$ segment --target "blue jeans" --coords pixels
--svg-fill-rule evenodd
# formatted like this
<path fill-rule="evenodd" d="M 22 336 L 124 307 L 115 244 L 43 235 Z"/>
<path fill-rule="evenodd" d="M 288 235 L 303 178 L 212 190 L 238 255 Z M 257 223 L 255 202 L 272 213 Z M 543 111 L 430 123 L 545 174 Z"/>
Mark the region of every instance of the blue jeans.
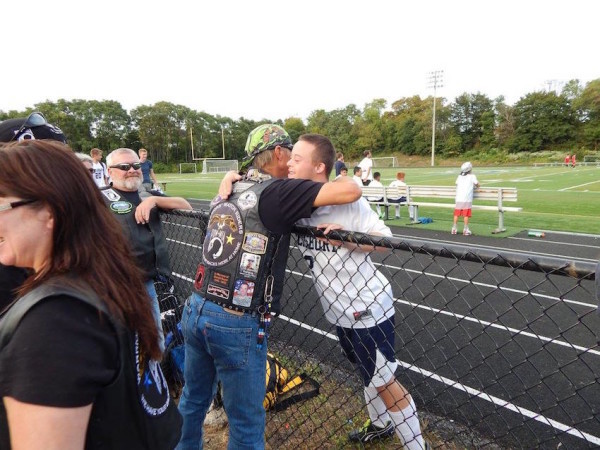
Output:
<path fill-rule="evenodd" d="M 257 349 L 257 338 L 259 319 L 256 314 L 235 315 L 193 293 L 187 302 L 182 317 L 182 327 L 185 343 L 185 359 L 184 374 L 185 384 L 179 406 L 179 410 L 183 417 L 182 437 L 177 447 L 178 450 L 203 449 L 203 424 L 206 414 L 216 392 L 217 381 L 221 381 L 223 392 L 223 401 L 229 424 L 228 450 L 254 449 L 264 450 L 265 412 L 263 405 L 265 393 L 267 343 L 266 337 L 261 349 Z"/>
<path fill-rule="evenodd" d="M 156 323 L 158 329 L 158 333 L 159 347 L 163 353 L 165 349 L 165 338 L 163 330 L 160 310 L 157 293 L 155 287 L 153 280 L 150 280 L 145 283 L 146 290 L 151 300 L 152 313 Z"/>

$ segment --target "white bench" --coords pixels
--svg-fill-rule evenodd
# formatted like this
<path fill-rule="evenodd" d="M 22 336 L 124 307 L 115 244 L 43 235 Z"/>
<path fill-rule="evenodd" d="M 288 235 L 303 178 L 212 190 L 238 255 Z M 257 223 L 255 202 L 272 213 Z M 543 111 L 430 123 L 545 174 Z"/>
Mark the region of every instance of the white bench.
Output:
<path fill-rule="evenodd" d="M 385 211 L 385 220 L 389 220 L 389 206 L 406 205 L 406 202 L 391 202 L 388 198 L 395 198 L 406 197 L 407 193 L 405 187 L 395 187 L 383 186 L 379 187 L 369 186 L 362 186 L 362 196 L 371 204 L 383 206 Z M 378 201 L 369 200 L 370 198 L 382 199 Z"/>
<path fill-rule="evenodd" d="M 362 188 L 364 197 L 374 197 L 378 196 L 384 200 L 378 202 L 369 202 L 373 204 L 382 204 L 385 208 L 385 215 L 386 221 L 389 217 L 389 207 L 397 204 L 391 203 L 386 199 L 391 195 L 392 197 L 405 196 L 407 200 L 402 204 L 413 207 L 413 222 L 418 222 L 418 206 L 431 207 L 454 208 L 454 202 L 450 203 L 436 203 L 427 201 L 415 200 L 424 198 L 455 199 L 456 190 L 456 186 L 412 186 L 389 188 L 391 187 L 374 187 L 366 186 Z M 481 210 L 498 211 L 499 217 L 498 227 L 493 233 L 505 232 L 504 223 L 504 212 L 519 212 L 523 209 L 519 207 L 506 207 L 503 203 L 507 201 L 512 202 L 517 202 L 517 189 L 513 187 L 481 187 L 474 190 L 474 201 L 478 200 L 487 201 L 495 201 L 497 205 L 483 205 L 473 204 L 472 210 Z"/>

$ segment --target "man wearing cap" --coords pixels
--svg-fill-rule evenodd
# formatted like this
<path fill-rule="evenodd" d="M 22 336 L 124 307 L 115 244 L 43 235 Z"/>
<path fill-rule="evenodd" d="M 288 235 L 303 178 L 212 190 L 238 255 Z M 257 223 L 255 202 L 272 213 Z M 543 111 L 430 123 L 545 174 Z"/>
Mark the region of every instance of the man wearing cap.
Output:
<path fill-rule="evenodd" d="M 217 197 L 213 199 L 203 247 L 203 254 L 194 282 L 195 291 L 186 304 L 182 318 L 186 354 L 184 374 L 185 384 L 179 407 L 184 419 L 182 438 L 177 448 L 181 450 L 202 448 L 202 424 L 215 393 L 217 378 L 223 388 L 223 403 L 230 424 L 228 449 L 264 449 L 265 410 L 264 406 L 268 328 L 272 314 L 279 312 L 291 230 L 299 219 L 309 217 L 317 206 L 350 203 L 361 197 L 361 189 L 349 178 L 343 177 L 338 181 L 325 183 L 306 180 L 287 179 L 287 165 L 292 147 L 291 139 L 285 130 L 278 125 L 266 124 L 258 127 L 250 133 L 246 144 L 247 160 L 254 165 L 244 178 L 232 171 L 227 174 Z M 246 292 L 252 295 L 241 296 L 239 287 L 247 284 Z M 252 271 L 245 262 L 251 258 L 256 262 Z"/>
<path fill-rule="evenodd" d="M 20 141 L 30 139 L 49 139 L 66 143 L 66 139 L 60 128 L 48 123 L 43 115 L 38 112 L 33 112 L 27 117 L 10 119 L 0 122 L 0 144 L 15 141 Z M 0 313 L 15 300 L 15 290 L 19 288 L 28 276 L 27 270 L 10 266 L 4 266 L 0 264 Z"/>

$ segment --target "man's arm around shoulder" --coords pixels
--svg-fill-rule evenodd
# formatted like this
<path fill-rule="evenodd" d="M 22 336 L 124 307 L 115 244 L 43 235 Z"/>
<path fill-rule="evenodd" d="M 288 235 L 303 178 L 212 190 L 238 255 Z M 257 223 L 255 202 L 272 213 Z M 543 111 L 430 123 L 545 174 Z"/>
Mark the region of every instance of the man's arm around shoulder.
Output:
<path fill-rule="evenodd" d="M 342 177 L 334 181 L 323 184 L 314 202 L 313 206 L 316 207 L 332 205 L 337 205 L 351 203 L 362 197 L 362 190 L 352 178 L 348 177 Z"/>

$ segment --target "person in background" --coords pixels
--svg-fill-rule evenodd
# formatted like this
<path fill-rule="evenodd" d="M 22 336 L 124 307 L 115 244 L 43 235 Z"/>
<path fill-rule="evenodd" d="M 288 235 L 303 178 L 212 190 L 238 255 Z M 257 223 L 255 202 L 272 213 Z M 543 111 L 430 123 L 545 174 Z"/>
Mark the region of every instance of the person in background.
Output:
<path fill-rule="evenodd" d="M 381 176 L 380 172 L 375 172 L 373 175 L 373 179 L 369 185 L 371 187 L 379 187 L 384 188 L 380 180 Z M 384 197 L 372 196 L 366 199 L 371 202 L 382 202 Z M 376 204 L 376 208 L 379 219 L 383 219 L 384 215 L 382 213 L 380 204 Z"/>
<path fill-rule="evenodd" d="M 153 165 L 152 161 L 148 160 L 147 157 L 148 153 L 146 149 L 140 148 L 138 152 L 143 178 L 142 184 L 146 191 L 159 190 L 159 186 L 157 178 L 153 170 Z"/>
<path fill-rule="evenodd" d="M 353 170 L 353 179 L 362 189 L 363 184 L 362 177 L 362 169 L 360 166 L 356 166 Z"/>
<path fill-rule="evenodd" d="M 391 203 L 396 203 L 395 208 L 395 219 L 400 219 L 400 203 L 406 202 L 406 196 L 388 196 L 388 201 Z M 405 172 L 397 172 L 396 179 L 391 182 L 389 186 L 392 187 L 397 187 L 399 188 L 406 187 L 405 178 Z M 413 208 L 409 205 L 409 215 L 410 219 L 413 219 Z"/>
<path fill-rule="evenodd" d="M 576 164 L 576 154 L 572 154 L 571 159 L 571 167 L 574 168 L 575 168 Z"/>
<path fill-rule="evenodd" d="M 2 143 L 15 142 L 21 142 L 27 140 L 52 140 L 63 143 L 67 143 L 65 136 L 60 128 L 47 122 L 43 114 L 39 112 L 33 112 L 27 117 L 8 119 L 0 122 L 0 147 Z M 13 302 L 16 298 L 15 293 L 28 276 L 28 273 L 26 269 L 11 266 L 5 266 L 0 263 L 0 311 Z"/>
<path fill-rule="evenodd" d="M 361 176 L 363 185 L 368 186 L 373 179 L 373 173 L 372 171 L 373 167 L 372 154 L 370 150 L 366 150 L 363 154 L 364 157 L 358 165 L 362 168 L 362 174 Z"/>
<path fill-rule="evenodd" d="M 80 161 L 66 145 L 50 140 L 27 140 L 2 146 L 0 154 L 0 263 L 30 270 L 29 276 L 19 290 L 19 298 L 0 313 L 0 448 L 65 450 L 86 449 L 173 449 L 179 439 L 181 422 L 159 363 L 161 355 L 147 295 L 143 287 L 142 275 L 132 258 L 129 245 L 113 216 L 103 203 L 101 194 Z"/>
<path fill-rule="evenodd" d="M 133 150 L 126 148 L 121 148 L 115 150 L 108 155 L 107 160 L 113 187 L 101 190 L 106 204 L 120 223 L 127 236 L 135 258 L 145 274 L 145 285 L 147 292 L 150 297 L 154 316 L 159 334 L 159 345 L 164 351 L 164 338 L 159 304 L 154 282 L 159 278 L 168 279 L 171 275 L 167 245 L 163 232 L 158 209 L 168 210 L 173 209 L 191 210 L 192 208 L 188 201 L 180 197 L 168 197 L 157 191 L 146 192 L 141 186 L 142 182 L 141 164 L 137 154 Z"/>
<path fill-rule="evenodd" d="M 95 171 L 93 167 L 93 161 L 91 157 L 83 153 L 75 153 L 75 156 L 81 161 L 92 177 L 93 179 Z"/>
<path fill-rule="evenodd" d="M 309 265 L 326 319 L 335 326 L 341 347 L 347 358 L 357 366 L 364 383 L 364 394 L 370 419 L 363 428 L 349 433 L 350 441 L 364 443 L 395 434 L 401 439 L 404 450 L 424 450 L 429 447 L 423 438 L 415 404 L 410 393 L 394 378 L 397 365 L 394 348 L 395 332 L 395 310 L 391 285 L 384 275 L 377 270 L 370 257 L 370 253 L 350 243 L 343 243 L 338 247 L 333 240 L 330 245 L 315 245 L 316 238 L 308 236 L 298 240 L 298 247 Z M 328 234 L 330 230 L 342 229 L 374 235 L 392 237 L 391 230 L 379 219 L 364 197 L 355 202 L 319 208 L 307 219 L 299 220 L 300 225 L 315 226 Z M 334 150 L 330 140 L 324 136 L 316 134 L 301 135 L 295 146 L 289 163 L 289 178 L 322 181 L 329 179 L 334 159 Z"/>
<path fill-rule="evenodd" d="M 339 177 L 346 177 L 348 174 L 348 170 L 346 166 L 342 166 L 340 170 L 340 171 L 339 175 L 335 177 L 336 181 Z"/>
<path fill-rule="evenodd" d="M 99 188 L 102 188 L 110 184 L 109 177 L 109 173 L 107 169 L 107 165 L 102 160 L 103 151 L 97 148 L 90 149 L 90 155 L 93 161 L 94 177 L 94 181 Z"/>
<path fill-rule="evenodd" d="M 338 158 L 337 159 L 334 166 L 335 172 L 335 177 L 339 176 L 341 171 L 342 167 L 345 167 L 344 160 L 344 156 L 342 152 L 337 152 L 336 157 Z"/>
<path fill-rule="evenodd" d="M 570 154 L 568 154 L 565 156 L 564 163 L 566 167 L 569 167 L 570 165 L 571 158 Z"/>
<path fill-rule="evenodd" d="M 463 235 L 468 236 L 472 234 L 468 226 L 472 205 L 474 193 L 474 189 L 480 186 L 476 176 L 472 172 L 473 168 L 471 162 L 465 162 L 461 167 L 461 172 L 455 181 L 456 186 L 455 207 L 454 211 L 453 224 L 451 231 L 452 234 L 457 234 L 457 225 L 458 217 L 462 216 L 464 222 Z"/>

